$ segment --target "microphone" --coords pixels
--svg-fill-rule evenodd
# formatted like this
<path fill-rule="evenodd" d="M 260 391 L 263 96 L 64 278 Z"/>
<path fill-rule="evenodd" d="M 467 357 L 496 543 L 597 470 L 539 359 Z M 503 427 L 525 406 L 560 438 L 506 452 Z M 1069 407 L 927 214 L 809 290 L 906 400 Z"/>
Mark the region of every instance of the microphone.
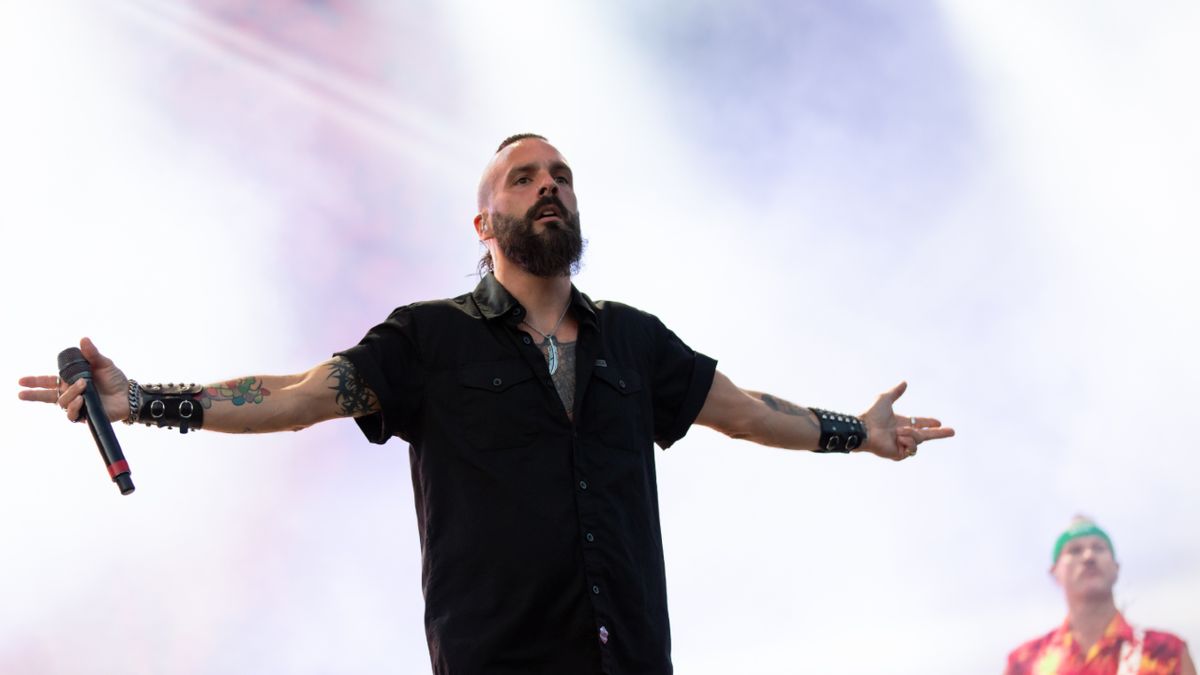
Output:
<path fill-rule="evenodd" d="M 58 354 L 59 377 L 69 385 L 82 378 L 88 381 L 83 393 L 84 400 L 83 412 L 87 419 L 88 426 L 105 463 L 110 476 L 117 485 L 122 495 L 131 494 L 135 489 L 130 476 L 130 469 L 124 457 L 102 403 L 92 381 L 92 374 L 90 365 L 79 348 L 71 347 Z"/>

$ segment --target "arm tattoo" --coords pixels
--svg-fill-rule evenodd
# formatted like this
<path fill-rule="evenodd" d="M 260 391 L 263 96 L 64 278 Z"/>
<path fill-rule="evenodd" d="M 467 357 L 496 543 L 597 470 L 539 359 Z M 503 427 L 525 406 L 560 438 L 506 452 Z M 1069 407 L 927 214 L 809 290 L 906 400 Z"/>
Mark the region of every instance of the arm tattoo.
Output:
<path fill-rule="evenodd" d="M 271 392 L 266 388 L 258 377 L 247 377 L 209 386 L 196 397 L 204 409 L 210 409 L 214 402 L 231 401 L 235 407 L 247 404 L 260 404 Z"/>
<path fill-rule="evenodd" d="M 329 363 L 330 371 L 326 378 L 334 383 L 329 388 L 335 392 L 335 400 L 341 415 L 348 416 L 357 416 L 377 411 L 377 398 L 359 375 L 351 362 L 343 357 L 337 357 Z"/>
<path fill-rule="evenodd" d="M 819 429 L 819 423 L 814 423 L 814 414 L 807 408 L 796 405 L 788 401 L 763 393 L 760 399 L 771 409 L 785 414 L 804 418 L 807 423 L 815 429 Z"/>

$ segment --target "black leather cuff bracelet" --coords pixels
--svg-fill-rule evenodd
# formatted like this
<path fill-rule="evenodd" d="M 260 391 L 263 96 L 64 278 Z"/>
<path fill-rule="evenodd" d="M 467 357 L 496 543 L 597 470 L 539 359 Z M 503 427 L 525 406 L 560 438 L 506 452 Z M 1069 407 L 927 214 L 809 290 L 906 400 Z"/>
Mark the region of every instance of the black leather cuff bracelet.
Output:
<path fill-rule="evenodd" d="M 194 384 L 185 385 L 181 384 L 149 384 L 139 386 L 140 404 L 136 421 L 150 426 L 173 428 L 178 426 L 181 433 L 202 428 L 203 416 L 203 407 L 194 397 L 204 391 L 203 386 Z"/>
<path fill-rule="evenodd" d="M 809 409 L 817 416 L 820 423 L 820 437 L 817 452 L 828 453 L 834 452 L 847 453 L 852 451 L 867 443 L 867 432 L 864 423 L 857 417 L 809 407 Z"/>

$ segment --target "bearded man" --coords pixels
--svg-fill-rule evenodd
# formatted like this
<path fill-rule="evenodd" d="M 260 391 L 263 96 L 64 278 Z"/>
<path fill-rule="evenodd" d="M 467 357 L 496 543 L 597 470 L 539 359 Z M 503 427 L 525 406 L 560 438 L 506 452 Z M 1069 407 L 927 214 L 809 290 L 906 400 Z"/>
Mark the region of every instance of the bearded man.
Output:
<path fill-rule="evenodd" d="M 1063 591 L 1068 605 L 1068 616 L 1062 625 L 1049 633 L 1023 644 L 1009 655 L 1005 675 L 1197 675 L 1185 643 L 1170 633 L 1142 629 L 1131 626 L 1115 606 L 1113 591 L 1119 570 L 1110 536 L 1091 520 L 1077 516 L 1056 541 L 1053 552 L 1051 573 Z"/>
<path fill-rule="evenodd" d="M 800 407 L 774 395 L 740 389 L 716 369 L 716 361 L 692 350 L 653 315 L 616 302 L 594 302 L 571 284 L 583 247 L 573 173 L 558 150 L 538 134 L 520 134 L 504 140 L 488 164 L 479 183 L 475 230 L 487 249 L 481 281 L 470 294 L 400 307 L 356 344 L 304 373 L 286 376 L 249 376 L 206 387 L 164 387 L 131 381 L 86 338 L 80 342 L 110 419 L 234 433 L 294 430 L 339 417 L 353 417 L 370 442 L 383 443 L 396 435 L 409 444 L 422 557 L 426 628 L 433 669 L 438 674 L 515 673 L 671 673 L 670 638 L 653 444 L 668 448 L 698 423 L 734 437 L 781 448 L 835 452 L 864 451 L 897 461 L 913 456 L 922 441 L 954 435 L 933 418 L 899 416 L 891 408 L 906 386 L 893 387 L 859 417 Z M 22 378 L 24 399 L 59 403 L 72 421 L 79 418 L 84 379 L 66 387 L 51 376 Z"/>

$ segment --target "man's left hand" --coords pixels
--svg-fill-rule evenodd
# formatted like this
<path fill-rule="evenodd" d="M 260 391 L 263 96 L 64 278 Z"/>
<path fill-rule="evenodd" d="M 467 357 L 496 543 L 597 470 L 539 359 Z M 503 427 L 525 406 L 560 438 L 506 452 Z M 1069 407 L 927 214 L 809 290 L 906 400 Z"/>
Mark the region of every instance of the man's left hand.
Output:
<path fill-rule="evenodd" d="M 868 441 L 860 450 L 885 458 L 899 461 L 915 455 L 920 444 L 928 440 L 952 437 L 956 432 L 951 428 L 942 426 L 939 420 L 927 417 L 914 417 L 898 415 L 893 411 L 893 405 L 907 389 L 907 382 L 902 382 L 894 388 L 880 395 L 876 401 L 860 418 L 867 427 Z"/>

